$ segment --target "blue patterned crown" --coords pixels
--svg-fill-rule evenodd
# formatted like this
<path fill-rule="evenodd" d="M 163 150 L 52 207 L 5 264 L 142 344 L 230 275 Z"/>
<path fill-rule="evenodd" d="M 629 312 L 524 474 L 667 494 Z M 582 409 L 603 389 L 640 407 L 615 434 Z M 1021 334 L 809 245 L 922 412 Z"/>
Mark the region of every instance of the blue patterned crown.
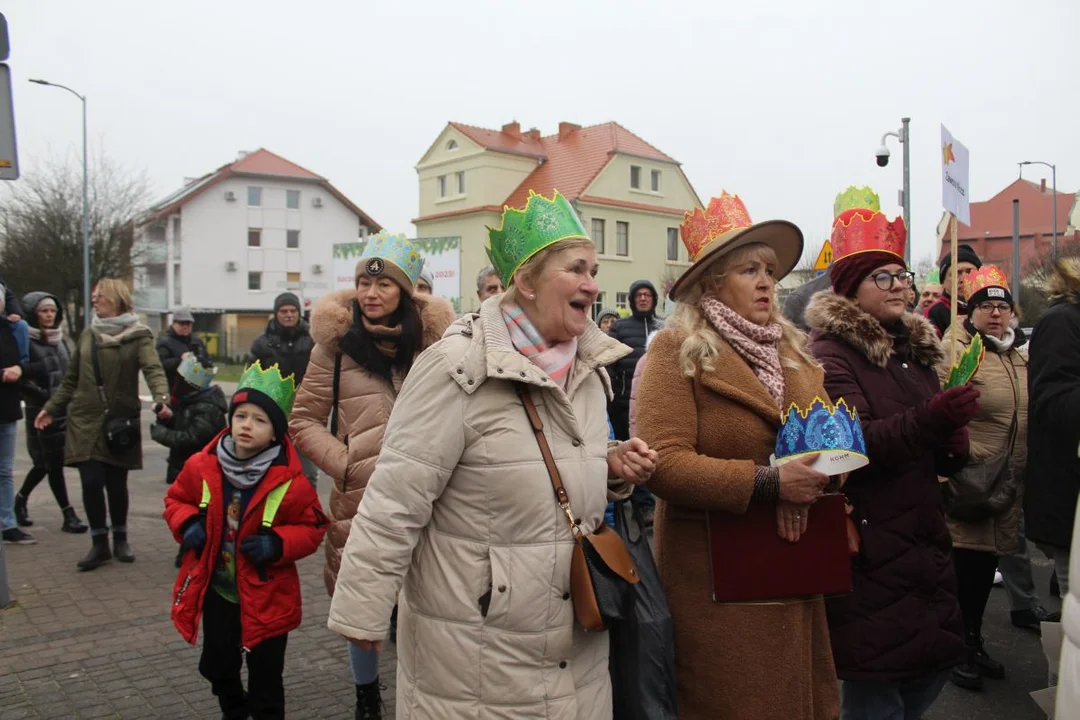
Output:
<path fill-rule="evenodd" d="M 389 264 L 403 273 L 410 285 L 414 285 L 423 268 L 423 258 L 418 249 L 404 234 L 392 235 L 380 230 L 378 234 L 369 237 L 365 248 L 357 267 L 357 275 L 365 272 L 371 275 L 381 275 L 386 269 Z"/>
<path fill-rule="evenodd" d="M 866 446 L 857 411 L 848 407 L 842 398 L 833 406 L 816 396 L 810 407 L 803 411 L 793 402 L 782 420 L 782 426 L 776 440 L 775 458 L 781 462 L 814 453 L 828 454 L 838 462 L 846 460 L 862 460 L 858 466 L 868 464 Z M 845 468 L 838 472 L 845 472 L 852 468 Z"/>
<path fill-rule="evenodd" d="M 209 386 L 214 376 L 215 372 L 213 367 L 208 368 L 203 366 L 192 352 L 185 352 L 182 356 L 177 372 L 184 380 L 193 386 L 200 389 L 204 389 Z"/>

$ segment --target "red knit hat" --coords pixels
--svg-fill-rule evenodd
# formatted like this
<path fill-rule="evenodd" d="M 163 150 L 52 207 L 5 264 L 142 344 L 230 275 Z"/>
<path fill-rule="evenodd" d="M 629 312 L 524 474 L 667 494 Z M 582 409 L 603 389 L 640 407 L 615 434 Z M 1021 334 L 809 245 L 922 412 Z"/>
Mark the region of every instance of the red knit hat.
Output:
<path fill-rule="evenodd" d="M 883 266 L 897 263 L 904 265 L 903 261 L 892 252 L 880 251 L 867 251 L 847 256 L 835 261 L 830 270 L 832 286 L 835 293 L 850 298 L 854 298 L 862 281 L 866 278 L 876 269 Z"/>

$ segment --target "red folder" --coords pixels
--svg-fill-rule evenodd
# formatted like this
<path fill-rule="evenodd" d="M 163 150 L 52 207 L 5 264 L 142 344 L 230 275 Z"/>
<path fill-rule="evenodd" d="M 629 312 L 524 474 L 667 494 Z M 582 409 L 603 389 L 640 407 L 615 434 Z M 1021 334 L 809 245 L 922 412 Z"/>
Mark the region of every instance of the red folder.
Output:
<path fill-rule="evenodd" d="M 752 502 L 743 515 L 716 511 L 707 512 L 707 516 L 713 598 L 714 602 L 737 602 L 819 595 L 836 595 L 850 592 L 852 588 L 851 570 L 844 496 L 838 493 L 824 495 L 810 507 L 807 530 L 796 543 L 791 543 L 778 536 L 775 505 Z"/>

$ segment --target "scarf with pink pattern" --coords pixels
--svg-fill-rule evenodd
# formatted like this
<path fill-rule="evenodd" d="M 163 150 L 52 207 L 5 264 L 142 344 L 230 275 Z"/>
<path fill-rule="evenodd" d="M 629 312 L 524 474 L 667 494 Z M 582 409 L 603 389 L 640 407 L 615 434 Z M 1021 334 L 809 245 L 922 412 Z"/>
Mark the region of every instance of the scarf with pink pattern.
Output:
<path fill-rule="evenodd" d="M 706 317 L 719 333 L 746 362 L 782 409 L 784 399 L 785 383 L 779 353 L 782 328 L 777 322 L 762 326 L 748 321 L 715 297 L 703 297 L 700 306 Z"/>
<path fill-rule="evenodd" d="M 518 351 L 544 372 L 553 380 L 565 389 L 576 354 L 578 342 L 576 337 L 549 347 L 544 341 L 521 307 L 515 304 L 502 306 L 502 314 L 514 346 Z"/>

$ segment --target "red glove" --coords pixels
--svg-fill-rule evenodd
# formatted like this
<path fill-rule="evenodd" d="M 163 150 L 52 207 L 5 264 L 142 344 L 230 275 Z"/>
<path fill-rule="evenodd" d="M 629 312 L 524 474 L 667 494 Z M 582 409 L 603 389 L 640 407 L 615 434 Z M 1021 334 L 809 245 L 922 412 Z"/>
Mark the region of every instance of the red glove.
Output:
<path fill-rule="evenodd" d="M 930 400 L 928 408 L 932 418 L 940 425 L 952 430 L 964 427 L 976 416 L 979 410 L 978 399 L 982 393 L 971 383 L 939 392 Z"/>
<path fill-rule="evenodd" d="M 969 432 L 967 427 L 961 427 L 948 437 L 940 448 L 952 457 L 965 457 L 969 452 Z"/>

